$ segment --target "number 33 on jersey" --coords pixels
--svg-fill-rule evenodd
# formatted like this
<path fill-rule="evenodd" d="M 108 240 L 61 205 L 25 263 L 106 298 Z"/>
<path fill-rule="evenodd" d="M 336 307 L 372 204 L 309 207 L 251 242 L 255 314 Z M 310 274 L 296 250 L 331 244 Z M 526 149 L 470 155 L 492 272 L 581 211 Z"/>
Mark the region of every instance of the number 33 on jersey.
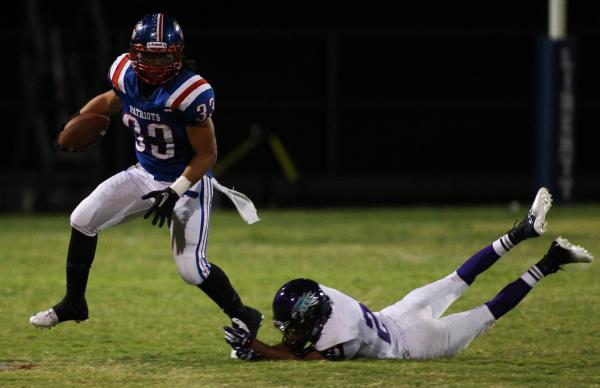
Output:
<path fill-rule="evenodd" d="M 200 123 L 211 117 L 214 109 L 214 92 L 209 83 L 199 75 L 185 68 L 172 80 L 160 85 L 146 99 L 141 92 L 139 82 L 131 65 L 128 54 L 122 54 L 112 64 L 109 74 L 109 81 L 113 90 L 121 99 L 123 103 L 122 121 L 133 133 L 136 145 L 136 155 L 141 165 L 159 181 L 172 181 L 179 177 L 195 153 L 188 141 L 186 127 Z"/>

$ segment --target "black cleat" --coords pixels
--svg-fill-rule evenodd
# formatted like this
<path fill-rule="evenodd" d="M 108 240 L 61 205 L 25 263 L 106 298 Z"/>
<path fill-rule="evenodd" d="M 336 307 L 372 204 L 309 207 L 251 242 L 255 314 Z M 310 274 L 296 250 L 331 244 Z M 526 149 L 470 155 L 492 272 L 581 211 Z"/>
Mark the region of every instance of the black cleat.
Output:
<path fill-rule="evenodd" d="M 245 329 L 247 329 L 251 333 L 252 337 L 256 337 L 256 336 L 264 318 L 263 314 L 259 311 L 251 307 L 245 306 L 245 310 L 243 316 L 239 317 L 242 323 L 246 325 Z M 239 326 L 234 323 L 231 324 L 235 327 Z"/>
<path fill-rule="evenodd" d="M 572 244 L 567 240 L 559 236 L 557 239 L 553 241 L 547 253 L 536 265 L 538 268 L 545 276 L 556 272 L 564 266 L 564 265 L 572 263 L 591 263 L 593 260 L 593 255 L 583 247 Z"/>
<path fill-rule="evenodd" d="M 78 323 L 88 320 L 88 310 L 87 303 L 84 298 L 83 301 L 79 306 L 74 306 L 70 304 L 64 299 L 62 301 L 50 309 L 39 312 L 30 317 L 30 322 L 33 326 L 41 328 L 47 328 L 49 329 L 64 321 L 74 320 Z"/>
<path fill-rule="evenodd" d="M 507 232 L 509 238 L 514 245 L 528 238 L 533 238 L 542 235 L 546 230 L 547 224 L 545 218 L 552 205 L 552 197 L 548 190 L 544 187 L 541 187 L 538 191 L 531 207 L 522 221 Z"/>
<path fill-rule="evenodd" d="M 75 320 L 77 323 L 88 320 L 88 307 L 85 298 L 83 298 L 82 302 L 77 305 L 72 304 L 68 302 L 65 297 L 60 303 L 53 307 L 58 317 L 60 322 L 71 320 Z"/>

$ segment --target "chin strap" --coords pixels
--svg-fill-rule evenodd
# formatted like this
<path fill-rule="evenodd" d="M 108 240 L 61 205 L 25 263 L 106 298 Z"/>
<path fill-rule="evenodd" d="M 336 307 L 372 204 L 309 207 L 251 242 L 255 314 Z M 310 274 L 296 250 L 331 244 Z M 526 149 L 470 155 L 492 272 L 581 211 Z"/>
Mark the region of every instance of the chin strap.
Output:
<path fill-rule="evenodd" d="M 246 223 L 251 224 L 258 222 L 260 219 L 257 214 L 257 211 L 253 203 L 247 196 L 242 193 L 238 192 L 234 190 L 221 185 L 213 176 L 211 182 L 216 190 L 222 193 L 226 196 L 232 201 L 241 217 Z"/>

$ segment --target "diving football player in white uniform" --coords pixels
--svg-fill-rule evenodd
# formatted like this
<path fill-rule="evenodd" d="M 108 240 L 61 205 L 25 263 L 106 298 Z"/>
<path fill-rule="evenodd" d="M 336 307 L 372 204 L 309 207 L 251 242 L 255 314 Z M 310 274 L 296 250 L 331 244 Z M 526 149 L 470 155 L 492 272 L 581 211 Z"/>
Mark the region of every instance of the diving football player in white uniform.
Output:
<path fill-rule="evenodd" d="M 56 305 L 31 317 L 29 322 L 36 327 L 49 328 L 68 320 L 83 321 L 89 318 L 85 294 L 90 267 L 94 259 L 98 235 L 100 231 L 138 217 L 152 217 L 152 224 L 162 227 L 165 222 L 170 230 L 172 253 L 179 274 L 184 281 L 201 289 L 230 317 L 246 323 L 252 332 L 256 332 L 262 320 L 262 313 L 244 305 L 223 270 L 208 260 L 206 253 L 213 187 L 227 195 L 249 223 L 258 220 L 252 203 L 241 194 L 220 186 L 212 176 L 211 169 L 216 160 L 217 146 L 212 116 L 214 108 L 214 93 L 211 85 L 191 68 L 184 66 L 183 55 L 184 43 L 182 30 L 175 19 L 161 13 L 145 15 L 134 27 L 128 52 L 117 57 L 109 70 L 108 79 L 111 89 L 89 101 L 78 113 L 91 112 L 109 115 L 120 113 L 124 124 L 130 129 L 135 142 L 135 151 L 139 163 L 101 183 L 73 212 L 70 219 L 72 230 L 67 259 L 67 288 L 65 297 Z"/>
<path fill-rule="evenodd" d="M 542 278 L 556 272 L 561 266 L 571 263 L 591 262 L 594 257 L 584 248 L 570 244 L 567 240 L 560 237 L 553 241 L 546 255 L 514 282 L 509 284 L 493 299 L 469 311 L 442 316 L 447 309 L 473 282 L 478 275 L 488 269 L 503 255 L 523 240 L 541 235 L 546 229 L 545 217 L 551 206 L 552 199 L 547 189 L 543 188 L 538 191 L 532 206 L 524 220 L 505 234 L 470 258 L 454 272 L 442 279 L 412 291 L 398 302 L 378 312 L 372 312 L 364 305 L 348 295 L 308 279 L 295 279 L 283 285 L 276 293 L 273 303 L 274 324 L 283 334 L 282 344 L 270 346 L 258 340 L 239 322 L 235 322 L 237 327 L 225 327 L 225 339 L 235 352 L 238 358 L 249 360 L 265 359 L 334 360 L 361 358 L 396 359 L 428 359 L 452 356 L 467 347 L 472 340 L 483 333 L 505 314 L 517 305 Z"/>

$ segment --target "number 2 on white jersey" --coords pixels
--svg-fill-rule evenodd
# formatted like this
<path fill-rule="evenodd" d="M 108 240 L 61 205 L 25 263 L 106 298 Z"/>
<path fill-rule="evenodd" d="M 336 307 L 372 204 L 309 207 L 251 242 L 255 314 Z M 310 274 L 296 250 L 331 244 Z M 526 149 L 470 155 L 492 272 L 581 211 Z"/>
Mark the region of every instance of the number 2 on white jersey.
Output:
<path fill-rule="evenodd" d="M 373 329 L 373 322 L 379 338 L 388 343 L 391 344 L 391 338 L 388 330 L 384 324 L 379 322 L 375 315 L 365 306 L 362 303 L 358 303 L 363 313 L 363 316 L 368 327 Z"/>

